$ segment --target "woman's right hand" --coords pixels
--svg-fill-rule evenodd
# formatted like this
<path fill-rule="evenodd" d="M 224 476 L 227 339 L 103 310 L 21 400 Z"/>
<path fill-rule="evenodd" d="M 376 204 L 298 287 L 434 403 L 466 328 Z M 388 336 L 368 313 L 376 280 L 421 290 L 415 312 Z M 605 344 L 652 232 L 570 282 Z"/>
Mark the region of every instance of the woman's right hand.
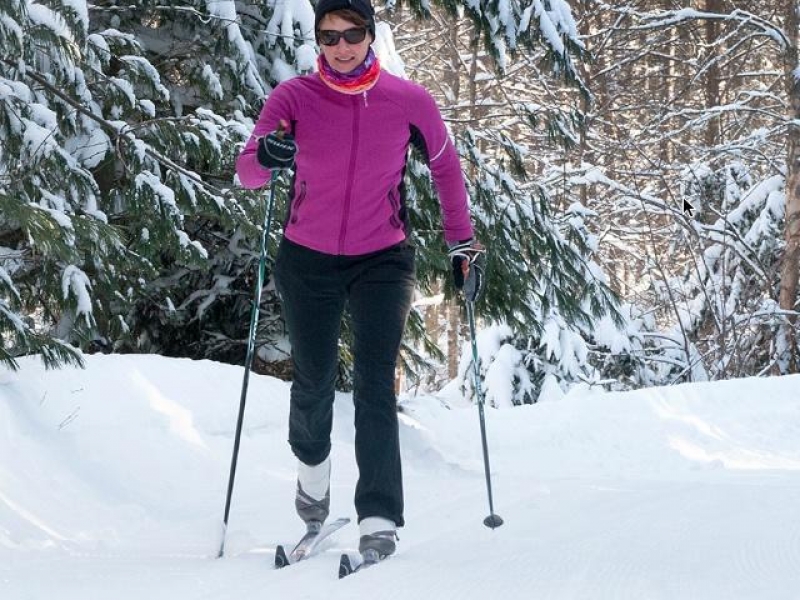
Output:
<path fill-rule="evenodd" d="M 277 130 L 272 132 L 258 139 L 257 158 L 260 165 L 266 169 L 275 170 L 290 169 L 294 166 L 295 158 L 298 149 L 293 135 L 286 131 L 286 124 L 282 120 Z"/>

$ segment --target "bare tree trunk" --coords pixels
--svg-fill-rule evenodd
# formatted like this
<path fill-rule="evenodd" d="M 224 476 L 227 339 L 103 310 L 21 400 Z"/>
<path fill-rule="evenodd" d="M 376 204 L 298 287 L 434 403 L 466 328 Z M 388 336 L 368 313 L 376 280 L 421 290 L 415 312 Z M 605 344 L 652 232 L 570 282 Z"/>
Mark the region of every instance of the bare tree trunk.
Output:
<path fill-rule="evenodd" d="M 446 316 L 447 322 L 447 356 L 448 378 L 453 380 L 457 375 L 460 351 L 460 327 L 461 323 L 459 306 L 457 298 L 452 298 L 447 302 L 441 304 L 442 316 Z M 461 78 L 463 64 L 460 54 L 460 35 L 462 31 L 460 20 L 456 19 L 452 24 L 450 31 L 450 72 L 447 77 L 455 105 L 459 104 L 461 93 Z M 454 111 L 454 117 L 459 118 L 461 110 Z"/>
<path fill-rule="evenodd" d="M 471 48 L 471 60 L 469 76 L 469 101 L 471 122 L 478 123 L 485 113 L 485 110 L 478 105 L 477 97 L 478 93 L 478 83 L 477 79 L 480 50 L 480 32 L 476 30 L 472 31 Z M 469 178 L 474 181 L 477 174 L 477 168 L 473 163 L 470 167 Z M 486 143 L 482 140 L 478 140 L 478 146 L 481 152 L 486 151 Z"/>
<path fill-rule="evenodd" d="M 800 9 L 795 1 L 786 1 L 786 30 L 790 43 L 785 62 L 785 75 L 790 108 L 788 134 L 785 218 L 785 252 L 781 266 L 780 307 L 784 310 L 795 311 L 800 273 L 800 125 L 800 82 L 797 78 L 798 58 L 798 27 L 800 27 Z M 793 316 L 788 319 L 786 330 L 789 362 L 788 372 L 798 372 L 798 344 L 796 327 L 797 319 Z"/>
<path fill-rule="evenodd" d="M 714 19 L 706 19 L 705 24 L 705 40 L 708 48 L 712 49 L 709 57 L 710 65 L 706 73 L 704 90 L 705 96 L 705 106 L 708 108 L 720 105 L 720 70 L 717 61 L 719 51 L 716 44 L 719 33 L 719 23 Z M 709 120 L 706 132 L 706 146 L 710 148 L 720 143 L 720 117 Z M 722 0 L 706 0 L 705 10 L 709 12 L 720 13 L 724 10 Z"/>
<path fill-rule="evenodd" d="M 440 333 L 442 328 L 441 323 L 441 317 L 444 316 L 445 310 L 442 302 L 426 306 L 424 311 L 425 317 L 425 329 L 434 339 L 438 339 Z M 432 296 L 436 296 L 441 293 L 441 282 L 437 281 L 433 283 L 431 291 Z"/>
<path fill-rule="evenodd" d="M 593 108 L 589 99 L 585 97 L 581 99 L 581 108 L 586 118 L 585 126 L 579 130 L 580 141 L 577 150 L 577 165 L 594 162 L 594 157 L 589 146 L 588 130 L 591 125 L 589 122 L 591 112 Z M 586 63 L 581 63 L 580 68 L 581 74 L 587 86 L 591 89 L 598 89 L 592 77 L 593 74 Z M 580 187 L 580 200 L 583 205 L 588 207 L 590 198 L 589 189 L 589 185 L 585 184 Z M 587 37 L 592 31 L 590 19 L 582 19 L 580 22 L 580 33 Z M 598 55 L 598 60 L 597 69 L 602 70 L 603 64 L 600 62 L 602 55 Z M 585 14 L 588 2 L 583 2 L 580 8 Z M 587 45 L 587 49 L 593 51 L 591 47 Z"/>
<path fill-rule="evenodd" d="M 459 297 L 454 297 L 450 303 L 448 349 L 448 375 L 452 380 L 457 376 L 460 354 L 460 341 L 462 337 L 461 304 Z M 471 60 L 470 71 L 468 75 L 470 113 L 471 119 L 474 123 L 484 115 L 477 102 L 477 79 L 480 44 L 480 35 L 479 31 L 473 31 L 471 42 Z M 473 182 L 476 176 L 475 166 L 473 164 L 468 175 Z"/>
<path fill-rule="evenodd" d="M 448 312 L 448 347 L 447 351 L 448 365 L 448 378 L 452 380 L 457 376 L 460 353 L 460 339 L 461 317 L 459 302 L 457 298 L 451 298 L 447 304 Z"/>
<path fill-rule="evenodd" d="M 654 73 L 650 74 L 646 79 L 649 88 L 648 97 L 657 101 L 658 105 L 665 107 L 672 101 L 676 85 L 676 62 L 680 60 L 680 56 L 685 47 L 684 43 L 677 44 L 671 43 L 666 46 L 664 53 L 655 52 L 648 61 L 654 69 Z M 668 127 L 665 123 L 658 128 L 664 133 L 659 144 L 659 161 L 661 165 L 669 165 L 673 158 L 672 145 L 666 132 Z M 665 10 L 670 8 L 670 0 L 663 0 L 657 5 Z M 641 42 L 643 47 L 647 47 L 649 34 L 643 31 Z M 679 31 L 679 36 L 686 36 L 686 30 L 682 27 Z"/>

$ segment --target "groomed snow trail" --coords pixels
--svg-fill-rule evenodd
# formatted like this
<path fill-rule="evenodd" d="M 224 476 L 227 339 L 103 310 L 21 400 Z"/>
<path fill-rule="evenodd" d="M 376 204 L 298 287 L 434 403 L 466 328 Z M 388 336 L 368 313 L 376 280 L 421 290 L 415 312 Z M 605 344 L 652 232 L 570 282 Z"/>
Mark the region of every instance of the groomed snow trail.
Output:
<path fill-rule="evenodd" d="M 487 508 L 477 414 L 473 408 L 447 410 L 437 398 L 405 398 L 401 414 L 407 508 L 398 554 L 378 567 L 339 582 L 336 575 L 339 552 L 357 546 L 357 528 L 352 524 L 337 534 L 321 557 L 283 570 L 271 570 L 276 543 L 292 544 L 303 528 L 293 513 L 294 461 L 285 441 L 289 386 L 272 378 L 252 377 L 225 559 L 216 559 L 242 369 L 214 363 L 136 356 L 89 357 L 87 370 L 43 371 L 36 361 L 24 361 L 21 373 L 0 373 L 0 598 L 14 600 L 51 598 L 85 600 L 279 598 L 337 600 L 365 596 L 388 600 L 449 599 L 713 599 L 797 600 L 800 589 L 800 376 L 690 385 L 620 394 L 574 393 L 557 402 L 487 413 L 496 508 L 507 524 L 494 532 L 481 525 Z M 354 517 L 351 504 L 356 474 L 352 444 L 352 401 L 348 395 L 338 395 L 334 436 L 332 515 Z"/>

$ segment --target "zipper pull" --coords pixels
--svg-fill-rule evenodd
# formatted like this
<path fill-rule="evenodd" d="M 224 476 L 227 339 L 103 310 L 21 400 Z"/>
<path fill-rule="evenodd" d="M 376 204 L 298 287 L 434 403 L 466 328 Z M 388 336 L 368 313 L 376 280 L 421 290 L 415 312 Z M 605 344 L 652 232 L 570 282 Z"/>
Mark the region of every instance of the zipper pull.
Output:
<path fill-rule="evenodd" d="M 368 95 L 366 89 L 363 93 L 364 104 L 366 108 L 367 106 L 368 108 Z"/>

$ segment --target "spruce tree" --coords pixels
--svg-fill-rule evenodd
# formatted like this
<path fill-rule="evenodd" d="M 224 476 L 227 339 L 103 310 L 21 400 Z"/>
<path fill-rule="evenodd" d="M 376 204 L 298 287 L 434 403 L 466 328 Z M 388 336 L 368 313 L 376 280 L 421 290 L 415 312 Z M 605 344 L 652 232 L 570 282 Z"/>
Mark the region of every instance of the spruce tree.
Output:
<path fill-rule="evenodd" d="M 101 192 L 91 172 L 115 133 L 112 127 L 103 128 L 91 118 L 91 111 L 76 110 L 77 99 L 90 97 L 86 79 L 78 66 L 87 41 L 86 17 L 73 9 L 58 11 L 39 4 L 33 7 L 23 0 L 11 0 L 0 5 L 0 43 L 5 51 L 0 63 L 0 252 L 0 361 L 12 368 L 17 368 L 16 356 L 38 352 L 48 367 L 64 362 L 81 363 L 81 355 L 66 342 L 72 338 L 91 335 L 99 316 L 115 298 L 110 294 L 99 301 L 98 292 L 121 289 L 134 285 L 125 274 L 147 265 L 126 249 L 119 230 L 111 224 L 100 203 Z"/>
<path fill-rule="evenodd" d="M 0 278 L 0 325 L 4 332 L 3 360 L 10 365 L 16 355 L 40 351 L 49 364 L 80 356 L 74 348 L 124 349 L 202 356 L 216 343 L 230 351 L 224 340 L 244 338 L 237 319 L 228 314 L 224 302 L 245 305 L 253 291 L 246 278 L 263 212 L 262 195 L 233 192 L 233 160 L 252 127 L 251 118 L 269 88 L 265 58 L 258 59 L 252 44 L 271 45 L 275 55 L 286 56 L 286 49 L 267 34 L 268 10 L 248 11 L 241 19 L 250 25 L 239 27 L 234 2 L 181 2 L 168 5 L 147 1 L 90 5 L 80 1 L 47 6 L 14 0 L 0 7 L 0 39 L 8 53 L 0 63 L 2 162 L 0 166 L 0 244 L 3 248 Z M 233 323 L 230 337 L 221 327 Z"/>

